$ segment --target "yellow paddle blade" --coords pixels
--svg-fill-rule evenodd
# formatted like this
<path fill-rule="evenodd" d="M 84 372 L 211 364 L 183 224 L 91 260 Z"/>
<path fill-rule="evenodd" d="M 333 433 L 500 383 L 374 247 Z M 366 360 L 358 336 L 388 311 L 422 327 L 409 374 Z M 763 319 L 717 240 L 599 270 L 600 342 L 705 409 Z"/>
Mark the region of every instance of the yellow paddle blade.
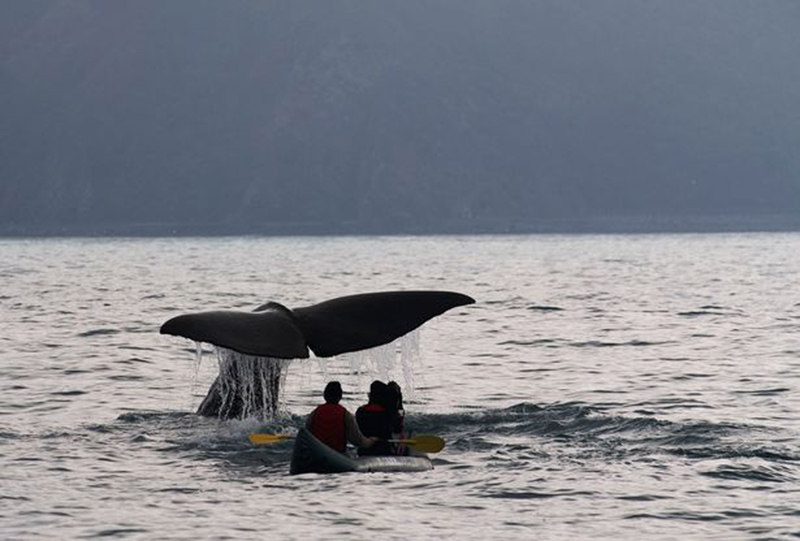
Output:
<path fill-rule="evenodd" d="M 428 453 L 439 453 L 445 446 L 445 441 L 440 437 L 433 435 L 419 435 L 412 438 L 400 440 L 390 440 L 390 441 L 403 444 L 417 451 Z"/>
<path fill-rule="evenodd" d="M 445 446 L 445 441 L 440 437 L 433 435 L 419 435 L 412 438 L 399 440 L 390 440 L 390 441 L 403 444 L 417 451 L 427 453 L 439 453 Z M 292 438 L 292 435 L 284 434 L 250 434 L 249 438 L 252 445 L 268 445 L 281 442 Z"/>
<path fill-rule="evenodd" d="M 250 434 L 249 438 L 251 443 L 254 445 L 268 445 L 284 441 L 288 439 L 292 438 L 292 436 L 287 434 Z"/>

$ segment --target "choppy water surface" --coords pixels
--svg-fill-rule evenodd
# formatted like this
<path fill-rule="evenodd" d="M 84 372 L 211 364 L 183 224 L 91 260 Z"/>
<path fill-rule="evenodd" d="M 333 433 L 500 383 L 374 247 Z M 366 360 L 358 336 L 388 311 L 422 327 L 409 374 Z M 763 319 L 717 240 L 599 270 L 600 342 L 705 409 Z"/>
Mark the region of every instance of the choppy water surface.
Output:
<path fill-rule="evenodd" d="M 7 539 L 74 538 L 186 539 L 193 538 L 451 537 L 472 538 L 762 539 L 800 537 L 800 234 L 370 238 L 0 240 L 0 536 Z M 287 475 L 291 443 L 255 449 L 246 441 L 249 431 L 292 431 L 316 402 L 326 374 L 343 381 L 351 411 L 362 401 L 370 375 L 355 375 L 343 360 L 293 362 L 285 395 L 286 415 L 278 421 L 218 421 L 192 415 L 216 370 L 210 354 L 197 371 L 192 343 L 158 334 L 159 324 L 178 313 L 208 309 L 251 309 L 271 299 L 296 307 L 359 291 L 421 289 L 452 289 L 474 296 L 479 303 L 450 312 L 424 326 L 415 400 L 407 405 L 412 429 L 442 435 L 448 443 L 431 472 L 412 474 Z"/>

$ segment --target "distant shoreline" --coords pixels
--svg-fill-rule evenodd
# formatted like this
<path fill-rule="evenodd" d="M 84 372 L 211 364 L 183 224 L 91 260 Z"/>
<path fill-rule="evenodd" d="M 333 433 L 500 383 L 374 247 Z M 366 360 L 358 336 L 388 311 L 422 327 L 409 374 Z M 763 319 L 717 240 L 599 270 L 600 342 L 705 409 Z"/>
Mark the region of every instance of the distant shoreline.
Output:
<path fill-rule="evenodd" d="M 299 236 L 411 236 L 490 235 L 571 234 L 639 234 L 789 232 L 800 232 L 800 215 L 782 214 L 754 216 L 660 216 L 595 217 L 578 219 L 554 219 L 535 221 L 489 219 L 477 220 L 447 221 L 435 224 L 399 224 L 393 226 L 346 222 L 278 222 L 254 224 L 208 223 L 145 223 L 78 225 L 32 225 L 0 226 L 0 238 L 121 237 L 197 237 L 264 236 L 286 237 Z"/>

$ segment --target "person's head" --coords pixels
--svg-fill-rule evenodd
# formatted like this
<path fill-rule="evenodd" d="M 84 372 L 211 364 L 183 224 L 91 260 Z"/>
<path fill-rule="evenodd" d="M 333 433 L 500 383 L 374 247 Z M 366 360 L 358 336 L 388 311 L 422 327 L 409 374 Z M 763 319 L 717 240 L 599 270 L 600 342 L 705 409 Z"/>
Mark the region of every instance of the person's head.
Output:
<path fill-rule="evenodd" d="M 332 381 L 327 383 L 323 395 L 326 403 L 334 404 L 338 404 L 341 399 L 343 394 L 342 389 L 340 382 L 336 381 Z"/>
<path fill-rule="evenodd" d="M 370 403 L 382 403 L 387 393 L 387 386 L 382 382 L 378 380 L 374 380 L 370 386 L 369 397 Z"/>
<path fill-rule="evenodd" d="M 387 389 L 388 393 L 392 398 L 393 403 L 392 406 L 398 409 L 403 409 L 402 400 L 402 392 L 400 387 L 398 383 L 394 381 L 390 381 L 387 385 Z"/>

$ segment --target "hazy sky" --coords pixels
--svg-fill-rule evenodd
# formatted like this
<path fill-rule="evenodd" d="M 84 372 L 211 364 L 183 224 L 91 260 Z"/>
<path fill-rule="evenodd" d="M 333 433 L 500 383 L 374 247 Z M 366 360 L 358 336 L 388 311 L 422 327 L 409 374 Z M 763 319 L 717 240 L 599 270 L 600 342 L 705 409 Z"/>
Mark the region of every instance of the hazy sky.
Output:
<path fill-rule="evenodd" d="M 5 0 L 0 7 L 0 222 L 3 230 L 149 224 L 267 229 L 437 230 L 524 227 L 543 222 L 592 220 L 598 217 L 768 214 L 800 212 L 800 5 L 792 1 L 523 1 L 497 0 L 234 2 L 183 0 L 112 3 L 96 0 Z"/>

